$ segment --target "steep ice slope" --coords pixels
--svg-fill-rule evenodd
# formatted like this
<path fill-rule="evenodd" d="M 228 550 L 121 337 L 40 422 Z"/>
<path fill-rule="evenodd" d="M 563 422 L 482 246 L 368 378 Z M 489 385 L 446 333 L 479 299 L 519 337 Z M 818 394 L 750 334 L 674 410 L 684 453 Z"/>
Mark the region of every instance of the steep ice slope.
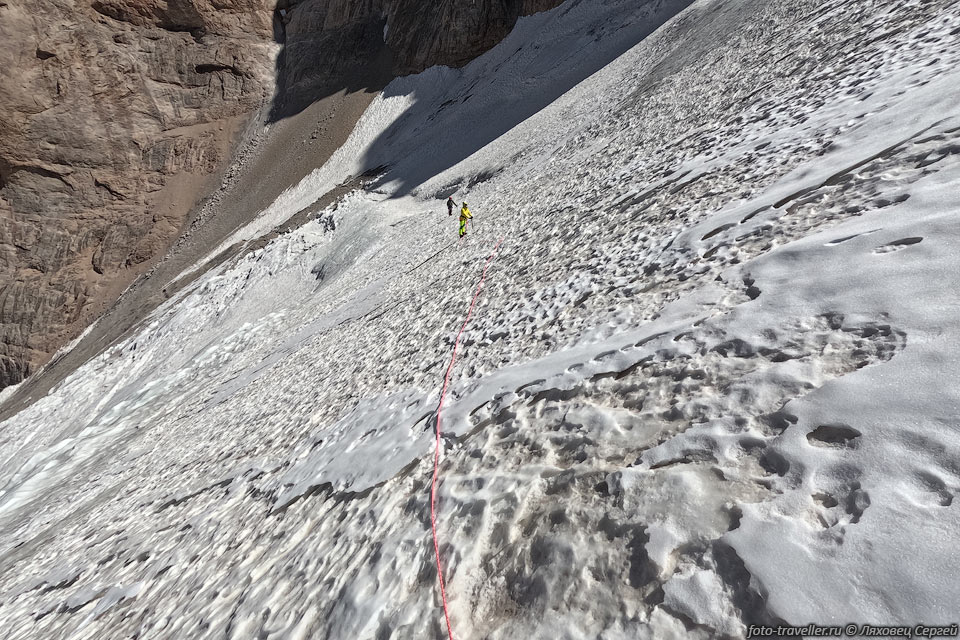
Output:
<path fill-rule="evenodd" d="M 274 221 L 309 203 L 324 179 L 393 160 L 375 190 L 353 192 L 316 221 L 215 272 L 165 306 L 141 332 L 80 370 L 56 391 L 0 428 L 0 622 L 11 637 L 421 638 L 443 635 L 429 535 L 430 418 L 452 342 L 482 263 L 497 237 L 506 237 L 467 334 L 444 422 L 452 437 L 443 460 L 439 525 L 456 637 L 618 638 L 739 636 L 755 622 L 954 622 L 960 477 L 957 391 L 947 382 L 958 363 L 957 251 L 960 16 L 956 2 L 699 2 L 531 117 L 435 177 L 418 175 L 417 158 L 456 143 L 455 127 L 479 122 L 455 112 L 496 59 L 503 77 L 522 77 L 530 62 L 511 39 L 460 72 L 435 69 L 397 83 L 376 100 L 339 158 L 264 215 Z M 533 48 L 580 23 L 615 33 L 632 2 L 571 2 L 517 26 Z M 458 248 L 442 202 L 451 191 L 477 212 L 475 232 Z"/>

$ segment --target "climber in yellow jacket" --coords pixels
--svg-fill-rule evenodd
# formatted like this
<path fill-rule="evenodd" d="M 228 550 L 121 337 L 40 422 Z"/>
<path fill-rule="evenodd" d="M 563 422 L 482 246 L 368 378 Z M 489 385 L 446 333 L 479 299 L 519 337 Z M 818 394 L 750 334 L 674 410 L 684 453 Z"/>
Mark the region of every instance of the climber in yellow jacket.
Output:
<path fill-rule="evenodd" d="M 463 202 L 461 208 L 459 220 L 459 237 L 463 237 L 466 233 L 466 229 L 467 221 L 473 217 L 468 207 L 466 202 Z"/>

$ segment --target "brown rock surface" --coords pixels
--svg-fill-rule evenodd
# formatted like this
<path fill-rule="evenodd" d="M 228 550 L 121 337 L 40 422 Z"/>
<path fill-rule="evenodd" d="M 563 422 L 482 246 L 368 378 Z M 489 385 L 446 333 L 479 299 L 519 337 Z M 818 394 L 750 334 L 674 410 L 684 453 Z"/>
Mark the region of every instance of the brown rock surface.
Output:
<path fill-rule="evenodd" d="M 36 0 L 0 6 L 0 249 L 0 387 L 20 381 L 86 325 L 175 238 L 198 193 L 229 156 L 232 137 L 244 118 L 273 94 L 272 6 L 265 0 L 201 1 Z"/>
<path fill-rule="evenodd" d="M 186 228 L 196 236 L 191 253 L 172 263 L 170 269 L 220 242 L 224 236 L 322 161 L 346 135 L 340 130 L 325 144 L 304 144 L 316 136 L 318 113 L 333 109 L 354 122 L 367 102 L 348 96 L 378 90 L 391 75 L 415 72 L 435 64 L 462 65 L 491 47 L 509 32 L 518 16 L 554 7 L 560 0 L 478 0 L 474 2 L 385 0 L 0 0 L 0 388 L 21 381 L 106 310 L 135 278 L 154 266 Z M 217 187 L 239 137 L 275 93 L 268 120 L 286 120 L 256 134 L 264 168 L 227 171 L 254 185 L 241 193 L 229 188 L 212 201 L 231 208 L 210 231 L 196 235 L 199 218 L 187 225 L 198 199 Z M 129 328 L 137 315 L 126 310 L 123 325 L 99 331 L 97 349 Z M 159 291 L 142 293 L 144 315 L 162 299 Z M 332 107 L 321 101 L 338 96 Z"/>

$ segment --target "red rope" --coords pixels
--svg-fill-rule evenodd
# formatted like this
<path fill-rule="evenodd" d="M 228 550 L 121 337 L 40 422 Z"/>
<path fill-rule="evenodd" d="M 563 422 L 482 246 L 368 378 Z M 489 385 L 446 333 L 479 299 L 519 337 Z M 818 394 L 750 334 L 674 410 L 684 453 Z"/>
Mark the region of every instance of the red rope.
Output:
<path fill-rule="evenodd" d="M 436 414 L 436 443 L 433 476 L 431 494 L 431 523 L 440 590 L 449 640 L 453 639 L 440 555 L 436 524 L 436 492 L 439 473 L 439 461 L 441 444 L 440 414 L 447 391 L 449 382 L 455 362 L 460 339 L 470 319 L 475 304 L 486 276 L 487 271 L 503 240 L 502 236 L 496 244 L 485 265 L 464 321 L 456 337 L 451 360 L 447 368 Z"/>

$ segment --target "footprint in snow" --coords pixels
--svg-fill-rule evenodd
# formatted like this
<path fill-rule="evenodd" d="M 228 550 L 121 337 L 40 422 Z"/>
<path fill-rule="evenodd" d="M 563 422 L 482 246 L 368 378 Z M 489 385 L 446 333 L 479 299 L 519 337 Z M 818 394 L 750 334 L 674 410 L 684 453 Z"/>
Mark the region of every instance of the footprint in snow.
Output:
<path fill-rule="evenodd" d="M 829 247 L 836 246 L 859 237 L 872 234 L 882 229 L 875 229 L 873 230 L 862 233 L 855 234 L 835 239 L 825 243 L 824 245 Z"/>
<path fill-rule="evenodd" d="M 831 424 L 829 425 L 821 425 L 806 435 L 808 442 L 814 446 L 833 447 L 849 447 L 854 445 L 854 441 L 861 436 L 860 432 L 847 425 L 841 424 Z"/>
<path fill-rule="evenodd" d="M 945 482 L 938 476 L 930 472 L 924 471 L 916 474 L 915 479 L 921 489 L 921 493 L 934 500 L 934 502 L 940 506 L 951 506 L 954 496 L 948 489 Z"/>
<path fill-rule="evenodd" d="M 890 253 L 900 250 L 908 246 L 920 243 L 924 239 L 921 237 L 907 237 L 873 249 L 873 253 L 878 255 Z"/>
<path fill-rule="evenodd" d="M 818 519 L 822 527 L 826 529 L 839 524 L 855 524 L 859 522 L 865 512 L 872 505 L 869 493 L 863 490 L 859 481 L 854 481 L 847 486 L 833 492 L 823 491 L 812 494 L 811 498 L 818 508 Z M 844 535 L 842 527 L 835 542 L 842 544 Z"/>

